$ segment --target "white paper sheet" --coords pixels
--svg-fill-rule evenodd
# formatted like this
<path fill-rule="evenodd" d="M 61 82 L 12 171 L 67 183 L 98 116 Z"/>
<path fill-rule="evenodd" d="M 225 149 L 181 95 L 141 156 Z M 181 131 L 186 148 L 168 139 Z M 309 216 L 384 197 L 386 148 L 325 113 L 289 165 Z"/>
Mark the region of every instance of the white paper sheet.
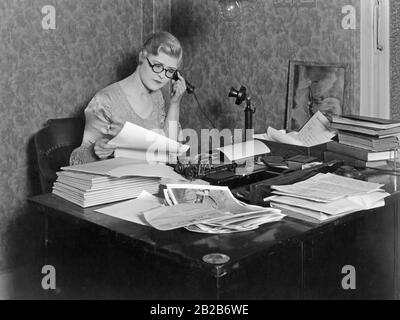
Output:
<path fill-rule="evenodd" d="M 319 111 L 314 114 L 312 118 L 308 121 L 300 131 L 298 137 L 299 139 L 304 145 L 309 147 L 329 142 L 337 134 L 329 129 L 330 123 L 328 119 Z"/>
<path fill-rule="evenodd" d="M 118 148 L 133 150 L 132 155 L 140 155 L 139 159 L 146 159 L 146 153 L 152 158 L 148 161 L 154 161 L 154 154 L 160 153 L 163 154 L 168 153 L 181 154 L 185 152 L 189 149 L 189 145 L 183 145 L 156 132 L 144 128 L 129 122 L 126 122 L 123 128 L 118 135 L 108 142 L 117 146 L 116 155 L 117 157 L 119 153 Z M 126 152 L 122 155 L 129 155 Z"/>
<path fill-rule="evenodd" d="M 96 161 L 80 165 L 69 166 L 61 167 L 62 170 L 80 172 L 96 174 L 101 175 L 109 175 L 111 170 L 122 166 L 134 164 L 143 163 L 143 161 L 139 161 L 134 159 L 124 158 L 115 158 L 111 159 L 99 161 Z"/>
<path fill-rule="evenodd" d="M 61 170 L 80 172 L 117 177 L 137 176 L 140 177 L 153 177 L 171 179 L 182 181 L 187 180 L 174 171 L 173 168 L 164 164 L 154 163 L 144 163 L 135 159 L 119 158 L 105 160 L 93 162 L 81 165 L 62 167 Z"/>
<path fill-rule="evenodd" d="M 223 147 L 216 149 L 221 152 L 227 157 L 229 161 L 234 161 L 252 157 L 258 155 L 269 153 L 270 149 L 266 145 L 260 141 L 256 140 L 251 140 L 253 141 L 248 141 L 241 143 L 236 144 Z"/>
<path fill-rule="evenodd" d="M 172 179 L 180 181 L 187 181 L 182 176 L 175 172 L 173 168 L 164 164 L 156 163 L 158 164 L 151 164 L 136 164 L 121 166 L 110 170 L 110 175 L 114 177 L 136 176 L 149 177 L 158 177 L 168 179 Z"/>
<path fill-rule="evenodd" d="M 271 127 L 267 128 L 267 133 L 254 135 L 254 139 L 264 140 L 277 142 L 286 144 L 311 147 L 331 141 L 336 134 L 335 132 L 330 130 L 329 127 L 330 122 L 322 113 L 318 111 L 306 124 L 299 132 L 292 132 L 288 133 L 284 130 L 277 130 Z"/>
<path fill-rule="evenodd" d="M 287 195 L 310 200 L 324 202 L 330 202 L 341 198 L 373 192 L 379 190 L 383 185 L 381 184 L 373 183 L 357 180 L 328 173 L 329 174 L 321 174 L 321 173 L 304 181 L 290 185 L 282 186 L 272 186 L 272 189 Z"/>
<path fill-rule="evenodd" d="M 299 207 L 324 213 L 330 215 L 336 215 L 348 213 L 363 210 L 367 210 L 373 208 L 379 202 L 391 194 L 384 192 L 379 191 L 361 195 L 344 198 L 327 203 L 320 203 L 308 200 L 285 196 L 273 196 L 266 199 L 265 200 L 297 207 Z"/>
<path fill-rule="evenodd" d="M 271 205 L 273 207 L 279 209 L 284 213 L 291 217 L 312 222 L 317 222 L 315 221 L 323 222 L 330 221 L 351 213 L 347 212 L 335 215 L 330 215 L 317 211 L 312 210 L 305 208 L 292 206 L 284 204 L 272 202 Z M 371 209 L 385 206 L 385 200 L 380 200 L 368 209 Z M 358 211 L 357 209 L 352 212 Z"/>
<path fill-rule="evenodd" d="M 292 135 L 290 135 L 286 133 L 283 131 L 279 131 L 271 127 L 269 127 L 267 131 L 267 134 L 272 140 L 273 141 L 281 143 L 294 145 L 303 146 L 303 143 L 298 139 Z"/>
<path fill-rule="evenodd" d="M 157 197 L 152 195 L 146 191 L 143 191 L 138 198 L 135 199 L 99 209 L 96 211 L 113 217 L 132 222 L 142 225 L 149 225 L 147 221 L 145 220 L 143 212 L 154 208 L 161 207 L 163 203 L 163 199 Z"/>

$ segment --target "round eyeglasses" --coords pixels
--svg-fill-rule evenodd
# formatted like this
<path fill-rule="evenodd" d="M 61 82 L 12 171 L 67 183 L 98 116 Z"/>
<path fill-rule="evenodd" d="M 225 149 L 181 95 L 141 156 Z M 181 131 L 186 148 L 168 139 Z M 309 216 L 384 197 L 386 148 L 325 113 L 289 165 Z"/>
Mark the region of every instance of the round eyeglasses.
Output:
<path fill-rule="evenodd" d="M 166 69 L 162 64 L 152 64 L 150 60 L 146 57 L 147 60 L 150 67 L 152 68 L 153 72 L 157 73 L 158 74 L 164 71 L 165 71 L 165 76 L 170 79 L 174 79 L 175 77 L 176 69 L 170 68 Z"/>

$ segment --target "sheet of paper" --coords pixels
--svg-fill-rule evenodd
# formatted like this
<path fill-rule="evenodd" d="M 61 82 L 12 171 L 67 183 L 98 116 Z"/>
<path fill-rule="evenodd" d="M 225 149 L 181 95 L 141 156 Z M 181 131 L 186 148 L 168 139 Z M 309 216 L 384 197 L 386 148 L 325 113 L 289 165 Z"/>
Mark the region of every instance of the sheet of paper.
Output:
<path fill-rule="evenodd" d="M 328 119 L 319 111 L 314 114 L 312 118 L 306 123 L 299 133 L 298 138 L 304 145 L 309 147 L 329 142 L 337 134 L 329 129 L 330 123 Z"/>
<path fill-rule="evenodd" d="M 316 211 L 324 213 L 330 215 L 336 215 L 348 213 L 363 210 L 367 210 L 372 208 L 379 202 L 385 198 L 390 195 L 385 192 L 376 191 L 378 192 L 374 192 L 362 195 L 344 198 L 327 203 L 320 203 L 308 200 L 285 196 L 273 196 L 264 200 L 266 200 L 279 203 L 297 207 L 305 208 Z"/>
<path fill-rule="evenodd" d="M 148 152 L 153 153 L 156 151 L 163 152 L 169 152 L 174 153 L 181 154 L 185 152 L 189 149 L 189 145 L 183 145 L 165 136 L 150 130 L 144 128 L 129 122 L 126 122 L 123 128 L 118 135 L 108 142 L 115 145 L 119 148 L 131 149 L 136 150 L 140 150 L 144 152 Z"/>
<path fill-rule="evenodd" d="M 244 216 L 236 221 L 228 224 L 221 224 L 214 222 L 214 220 L 196 224 L 185 227 L 188 230 L 193 232 L 213 234 L 224 234 L 249 231 L 257 229 L 260 226 L 267 223 L 271 223 L 280 221 L 286 216 L 278 209 L 273 209 L 269 208 L 271 211 L 250 216 L 247 218 Z"/>
<path fill-rule="evenodd" d="M 258 228 L 258 226 L 245 227 L 233 226 L 220 227 L 220 226 L 216 227 L 211 225 L 206 224 L 202 224 L 198 224 L 192 225 L 185 227 L 188 231 L 199 233 L 214 234 L 228 234 L 241 232 L 245 232 L 254 230 Z"/>
<path fill-rule="evenodd" d="M 343 214 L 332 216 L 325 214 L 321 212 L 308 209 L 288 205 L 279 203 L 271 203 L 271 207 L 272 206 L 279 209 L 284 213 L 291 217 L 295 217 L 299 218 L 303 220 L 303 217 L 302 216 L 310 217 L 311 218 L 315 220 L 315 219 L 322 222 L 327 221 L 338 218 L 343 215 Z M 304 219 L 304 220 L 308 220 L 309 219 Z M 300 218 L 299 216 L 300 213 Z"/>
<path fill-rule="evenodd" d="M 61 170 L 80 172 L 96 174 L 101 175 L 110 175 L 111 170 L 122 166 L 134 164 L 143 163 L 143 161 L 139 161 L 134 159 L 124 158 L 115 158 L 111 159 L 99 161 L 96 161 L 80 165 L 68 166 L 62 167 Z"/>
<path fill-rule="evenodd" d="M 187 180 L 174 171 L 172 167 L 164 164 L 156 163 L 147 163 L 133 159 L 123 158 L 115 158 L 106 160 L 93 162 L 81 165 L 62 167 L 61 170 L 80 172 L 117 177 L 126 177 L 130 176 L 147 177 L 153 177 L 171 179 L 181 181 L 185 181 Z"/>
<path fill-rule="evenodd" d="M 163 203 L 163 199 L 157 197 L 152 195 L 146 191 L 143 191 L 138 198 L 113 205 L 96 210 L 96 211 L 113 217 L 132 222 L 142 225 L 149 225 L 145 219 L 143 212 L 152 209 L 156 208 L 161 207 Z"/>
<path fill-rule="evenodd" d="M 253 139 L 263 140 L 270 141 L 271 141 L 271 138 L 267 135 L 269 134 L 265 133 L 263 134 L 253 134 Z"/>
<path fill-rule="evenodd" d="M 241 143 L 236 144 L 227 146 L 220 148 L 216 148 L 221 152 L 227 157 L 229 161 L 233 161 L 252 157 L 258 155 L 269 153 L 270 149 L 262 142 L 258 140 L 251 140 L 253 141 L 248 141 Z"/>
<path fill-rule="evenodd" d="M 136 176 L 147 177 L 156 177 L 168 179 L 172 179 L 180 181 L 185 181 L 187 180 L 174 171 L 172 167 L 164 164 L 158 163 L 157 164 L 153 163 L 139 163 L 141 164 L 136 164 L 121 166 L 110 170 L 110 175 L 114 177 Z"/>
<path fill-rule="evenodd" d="M 384 185 L 380 184 L 367 182 L 353 179 L 332 174 L 322 174 L 320 173 L 304 181 L 290 185 L 282 186 L 272 186 L 272 189 L 284 194 L 310 200 L 316 201 L 327 202 L 350 196 L 359 195 L 379 190 Z"/>
<path fill-rule="evenodd" d="M 264 208 L 265 210 L 261 212 L 253 212 L 241 214 L 230 215 L 222 217 L 217 218 L 209 221 L 208 222 L 209 225 L 219 226 L 238 225 L 242 225 L 244 222 L 255 219 L 268 217 L 272 214 L 280 214 L 280 211 L 276 209 L 270 208 Z"/>
<path fill-rule="evenodd" d="M 328 142 L 332 140 L 336 133 L 330 130 L 330 123 L 328 119 L 319 111 L 306 123 L 306 125 L 298 132 L 292 132 L 288 133 L 284 130 L 277 130 L 269 126 L 266 134 L 259 134 L 253 135 L 254 139 L 273 141 L 286 144 L 310 147 Z"/>
<path fill-rule="evenodd" d="M 302 216 L 312 217 L 310 218 L 316 219 L 322 222 L 329 221 L 341 217 L 352 212 L 343 213 L 335 215 L 330 215 L 317 211 L 311 210 L 307 208 L 297 207 L 280 203 L 271 203 L 271 206 L 283 210 L 281 211 L 289 216 L 296 217 L 302 220 L 309 220 L 302 217 Z M 380 200 L 370 207 L 370 209 L 382 207 L 386 204 L 384 200 Z M 298 214 L 302 215 L 300 217 Z M 358 210 L 352 211 L 354 212 Z"/>
<path fill-rule="evenodd" d="M 271 127 L 269 127 L 267 131 L 268 136 L 270 137 L 272 141 L 278 142 L 281 143 L 294 145 L 303 146 L 303 144 L 299 139 L 292 135 L 287 134 L 281 131 L 279 131 Z"/>

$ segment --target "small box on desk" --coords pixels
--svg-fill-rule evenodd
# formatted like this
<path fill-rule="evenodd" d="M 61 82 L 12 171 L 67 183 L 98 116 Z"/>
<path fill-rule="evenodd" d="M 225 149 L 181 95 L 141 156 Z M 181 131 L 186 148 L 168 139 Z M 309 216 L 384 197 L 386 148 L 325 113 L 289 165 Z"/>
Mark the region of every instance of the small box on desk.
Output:
<path fill-rule="evenodd" d="M 299 155 L 303 155 L 311 157 L 315 157 L 322 162 L 324 158 L 324 153 L 327 149 L 327 143 L 322 144 L 311 147 L 300 146 L 288 144 L 265 140 L 259 140 L 266 144 L 271 151 L 271 155 L 278 155 L 284 157 L 285 159 L 293 157 Z"/>

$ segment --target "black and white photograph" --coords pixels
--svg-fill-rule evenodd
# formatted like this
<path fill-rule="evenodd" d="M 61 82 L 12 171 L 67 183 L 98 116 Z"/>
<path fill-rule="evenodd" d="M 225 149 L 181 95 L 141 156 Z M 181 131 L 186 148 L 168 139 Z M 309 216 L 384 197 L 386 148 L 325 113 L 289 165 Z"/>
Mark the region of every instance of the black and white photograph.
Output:
<path fill-rule="evenodd" d="M 188 318 L 212 315 L 248 317 L 264 309 L 263 300 L 400 300 L 400 292 L 400 60 L 400 1 L 392 0 L 0 0 L 0 300 L 101 300 L 127 300 L 139 302 L 133 308 L 138 318 Z"/>
<path fill-rule="evenodd" d="M 308 122 L 318 110 L 327 116 L 338 115 L 343 115 L 347 89 L 347 77 L 349 65 L 344 64 L 328 64 L 297 61 L 290 61 L 289 70 L 288 104 L 287 109 L 287 130 L 292 131 L 298 131 Z"/>

